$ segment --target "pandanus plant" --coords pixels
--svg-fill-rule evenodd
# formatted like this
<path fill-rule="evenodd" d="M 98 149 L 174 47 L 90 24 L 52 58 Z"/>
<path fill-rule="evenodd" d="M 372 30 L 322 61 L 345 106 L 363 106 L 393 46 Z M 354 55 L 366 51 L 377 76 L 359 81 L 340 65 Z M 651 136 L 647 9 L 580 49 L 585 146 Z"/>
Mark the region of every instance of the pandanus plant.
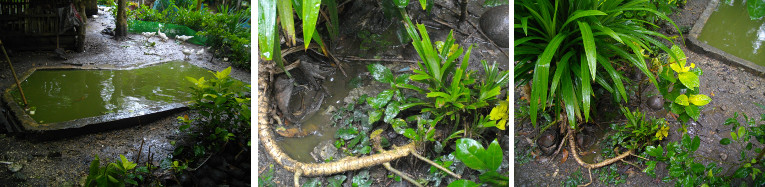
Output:
<path fill-rule="evenodd" d="M 657 32 L 649 30 L 646 26 L 658 27 L 651 22 L 623 15 L 627 13 L 653 15 L 672 24 L 676 28 L 676 24 L 665 15 L 652 8 L 647 0 L 557 0 L 551 1 L 515 0 L 514 30 L 515 34 L 514 49 L 516 65 L 514 71 L 514 80 L 520 84 L 532 84 L 528 94 L 530 118 L 536 129 L 537 115 L 549 108 L 559 115 L 557 120 L 566 124 L 569 132 L 566 136 L 576 161 L 582 166 L 590 169 L 605 166 L 631 155 L 634 150 L 629 150 L 614 158 L 595 164 L 584 163 L 578 156 L 574 139 L 578 121 L 589 121 L 594 83 L 613 94 L 618 102 L 629 100 L 623 82 L 624 76 L 619 69 L 635 67 L 647 76 L 651 83 L 659 87 L 654 74 L 648 69 L 643 51 L 651 51 L 657 48 L 669 54 L 676 62 L 679 58 L 666 46 L 655 38 L 660 38 L 671 41 L 669 37 Z"/>

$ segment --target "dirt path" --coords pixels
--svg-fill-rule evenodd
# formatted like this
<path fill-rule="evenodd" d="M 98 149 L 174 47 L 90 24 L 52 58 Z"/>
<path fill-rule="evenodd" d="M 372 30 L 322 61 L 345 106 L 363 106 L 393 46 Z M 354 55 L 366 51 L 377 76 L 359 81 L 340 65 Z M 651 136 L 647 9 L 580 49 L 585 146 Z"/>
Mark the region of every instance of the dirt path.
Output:
<path fill-rule="evenodd" d="M 142 140 L 146 142 L 141 153 L 141 165 L 147 161 L 148 147 L 152 146 L 153 160 L 155 166 L 175 148 L 170 142 L 180 140 L 175 117 L 186 114 L 184 111 L 147 124 L 138 124 L 134 127 L 82 135 L 63 139 L 48 141 L 29 140 L 22 136 L 0 133 L 0 161 L 22 164 L 22 170 L 12 173 L 5 164 L 0 164 L 0 184 L 10 186 L 66 186 L 79 184 L 86 174 L 89 163 L 97 154 L 103 162 L 107 160 L 118 159 L 118 154 L 123 154 L 129 159 L 135 161 Z M 145 38 L 138 34 L 131 34 L 125 41 L 117 41 L 100 32 L 107 27 L 114 28 L 114 18 L 107 12 L 102 9 L 98 13 L 99 18 L 88 18 L 85 53 L 66 52 L 67 61 L 55 61 L 53 51 L 32 51 L 12 52 L 11 57 L 15 71 L 20 74 L 34 67 L 73 64 L 124 67 L 137 66 L 174 60 L 182 60 L 181 45 L 172 40 L 164 42 L 155 37 L 149 40 L 158 44 L 152 48 L 143 47 Z M 209 49 L 202 55 L 191 55 L 189 62 L 217 72 L 231 65 L 219 59 L 213 59 Z M 4 61 L 0 66 L 0 89 L 4 90 L 10 86 L 15 85 L 8 65 Z M 250 83 L 250 71 L 233 68 L 231 77 Z M 187 48 L 198 50 L 204 47 L 188 44 L 182 44 Z"/>
<path fill-rule="evenodd" d="M 705 164 L 714 162 L 723 167 L 724 175 L 729 175 L 734 172 L 729 170 L 731 163 L 738 163 L 737 158 L 742 145 L 735 145 L 721 146 L 718 141 L 723 138 L 729 138 L 730 127 L 722 124 L 728 118 L 733 117 L 734 112 L 744 113 L 756 117 L 765 112 L 753 103 L 765 103 L 765 91 L 764 78 L 752 74 L 737 66 L 731 66 L 702 54 L 691 51 L 678 39 L 676 42 L 689 58 L 688 62 L 694 63 L 703 70 L 703 74 L 700 78 L 700 87 L 701 93 L 711 96 L 713 101 L 702 109 L 698 125 L 692 125 L 688 127 L 688 133 L 699 136 L 701 140 L 700 148 L 696 152 L 697 160 Z M 580 166 L 571 158 L 562 163 L 560 154 L 555 158 L 541 157 L 522 164 L 518 163 L 519 159 L 530 159 L 526 153 L 530 146 L 526 138 L 534 139 L 530 122 L 526 121 L 522 122 L 516 121 L 516 145 L 515 184 L 521 186 L 557 186 L 578 169 L 582 171 L 585 183 L 589 182 L 588 171 Z M 617 162 L 618 172 L 625 181 L 621 186 L 663 186 L 674 185 L 674 181 L 666 183 L 661 181 L 662 177 L 667 176 L 666 164 L 661 163 L 656 165 L 656 173 L 658 177 L 654 178 L 642 173 L 640 168 Z M 678 12 L 670 16 L 680 28 L 691 28 L 708 4 L 708 0 L 688 1 L 686 6 Z M 676 129 L 681 128 L 679 123 L 671 124 L 669 136 L 662 144 L 672 141 L 678 141 L 682 135 Z M 599 175 L 593 172 L 593 186 L 610 186 L 598 180 Z M 661 111 L 653 111 L 648 116 L 660 117 Z M 647 91 L 654 96 L 658 91 L 650 86 Z M 641 111 L 652 111 L 643 104 L 639 107 Z M 635 162 L 635 158 L 628 160 Z M 614 106 L 605 106 L 611 108 Z"/>

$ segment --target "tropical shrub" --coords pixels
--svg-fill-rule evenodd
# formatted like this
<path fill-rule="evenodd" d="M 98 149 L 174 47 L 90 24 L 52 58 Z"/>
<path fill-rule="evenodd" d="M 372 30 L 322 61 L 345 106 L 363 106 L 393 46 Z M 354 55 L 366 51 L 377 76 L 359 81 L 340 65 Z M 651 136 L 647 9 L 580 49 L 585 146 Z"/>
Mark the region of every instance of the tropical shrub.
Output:
<path fill-rule="evenodd" d="M 677 118 L 686 123 L 689 119 L 698 120 L 700 113 L 700 107 L 705 105 L 712 101 L 708 95 L 700 94 L 699 87 L 699 78 L 702 74 L 701 68 L 696 68 L 694 63 L 687 64 L 687 58 L 682 50 L 674 44 L 671 49 L 671 54 L 677 57 L 677 60 L 667 57 L 667 63 L 657 65 L 660 79 L 658 89 L 667 101 L 666 107 L 672 112 L 680 116 Z"/>
<path fill-rule="evenodd" d="M 669 18 L 648 6 L 648 0 L 604 1 L 591 0 L 575 1 L 562 0 L 546 1 L 520 0 L 515 2 L 514 31 L 516 36 L 514 52 L 517 63 L 514 70 L 514 78 L 519 84 L 532 83 L 530 98 L 530 118 L 536 128 L 537 114 L 551 107 L 554 113 L 565 113 L 564 117 L 572 128 L 576 129 L 577 120 L 589 121 L 593 91 L 593 82 L 612 93 L 618 101 L 627 101 L 628 98 L 623 85 L 624 74 L 616 69 L 630 65 L 645 73 L 653 84 L 657 85 L 654 75 L 650 72 L 640 51 L 650 49 L 651 44 L 669 53 L 669 48 L 652 37 L 658 37 L 670 40 L 666 36 L 643 27 L 644 20 L 625 18 L 624 11 L 643 12 L 654 15 L 675 25 Z M 673 58 L 678 59 L 672 54 Z"/>

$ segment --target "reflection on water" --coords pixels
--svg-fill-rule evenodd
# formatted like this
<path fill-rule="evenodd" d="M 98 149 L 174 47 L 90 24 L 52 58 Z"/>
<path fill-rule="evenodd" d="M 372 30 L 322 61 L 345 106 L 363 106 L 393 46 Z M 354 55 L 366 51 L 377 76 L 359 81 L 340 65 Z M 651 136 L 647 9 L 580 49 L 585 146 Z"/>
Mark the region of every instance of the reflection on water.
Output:
<path fill-rule="evenodd" d="M 717 8 L 708 19 L 699 37 L 700 40 L 710 45 L 733 55 L 760 65 L 765 65 L 765 52 L 762 51 L 762 45 L 765 40 L 765 20 L 761 19 L 751 20 L 746 7 L 746 1 L 731 1 L 727 3 L 721 2 Z"/>
<path fill-rule="evenodd" d="M 188 101 L 191 97 L 188 92 L 193 84 L 186 80 L 185 76 L 196 77 L 203 76 L 207 79 L 212 78 L 212 74 L 205 69 L 190 64 L 186 62 L 176 61 L 130 70 L 37 70 L 21 83 L 30 106 L 36 112 L 31 117 L 40 123 L 50 123 L 67 121 L 82 118 L 98 116 L 113 113 L 123 114 L 172 103 L 180 103 Z M 20 101 L 16 92 L 16 98 Z"/>

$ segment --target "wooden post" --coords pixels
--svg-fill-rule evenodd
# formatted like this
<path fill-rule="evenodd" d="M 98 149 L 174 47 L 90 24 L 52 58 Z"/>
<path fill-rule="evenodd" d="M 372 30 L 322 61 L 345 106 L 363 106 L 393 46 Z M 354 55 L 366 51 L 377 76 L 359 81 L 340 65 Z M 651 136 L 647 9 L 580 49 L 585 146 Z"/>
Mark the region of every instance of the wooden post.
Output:
<path fill-rule="evenodd" d="M 83 0 L 79 0 L 75 2 L 75 6 L 77 6 L 78 12 L 79 12 L 82 23 L 80 25 L 77 29 L 77 37 L 75 49 L 78 52 L 84 52 L 85 41 L 85 37 L 86 33 L 85 31 L 87 22 L 87 17 L 85 13 L 86 6 L 85 5 L 85 1 Z"/>
<path fill-rule="evenodd" d="M 20 83 L 16 75 L 15 71 L 3 45 L 1 39 L 0 41 L 0 46 L 9 65 L 11 70 L 17 86 L 19 90 L 22 97 L 23 101 L 25 105 L 29 105 L 28 104 L 23 91 L 20 85 Z"/>

